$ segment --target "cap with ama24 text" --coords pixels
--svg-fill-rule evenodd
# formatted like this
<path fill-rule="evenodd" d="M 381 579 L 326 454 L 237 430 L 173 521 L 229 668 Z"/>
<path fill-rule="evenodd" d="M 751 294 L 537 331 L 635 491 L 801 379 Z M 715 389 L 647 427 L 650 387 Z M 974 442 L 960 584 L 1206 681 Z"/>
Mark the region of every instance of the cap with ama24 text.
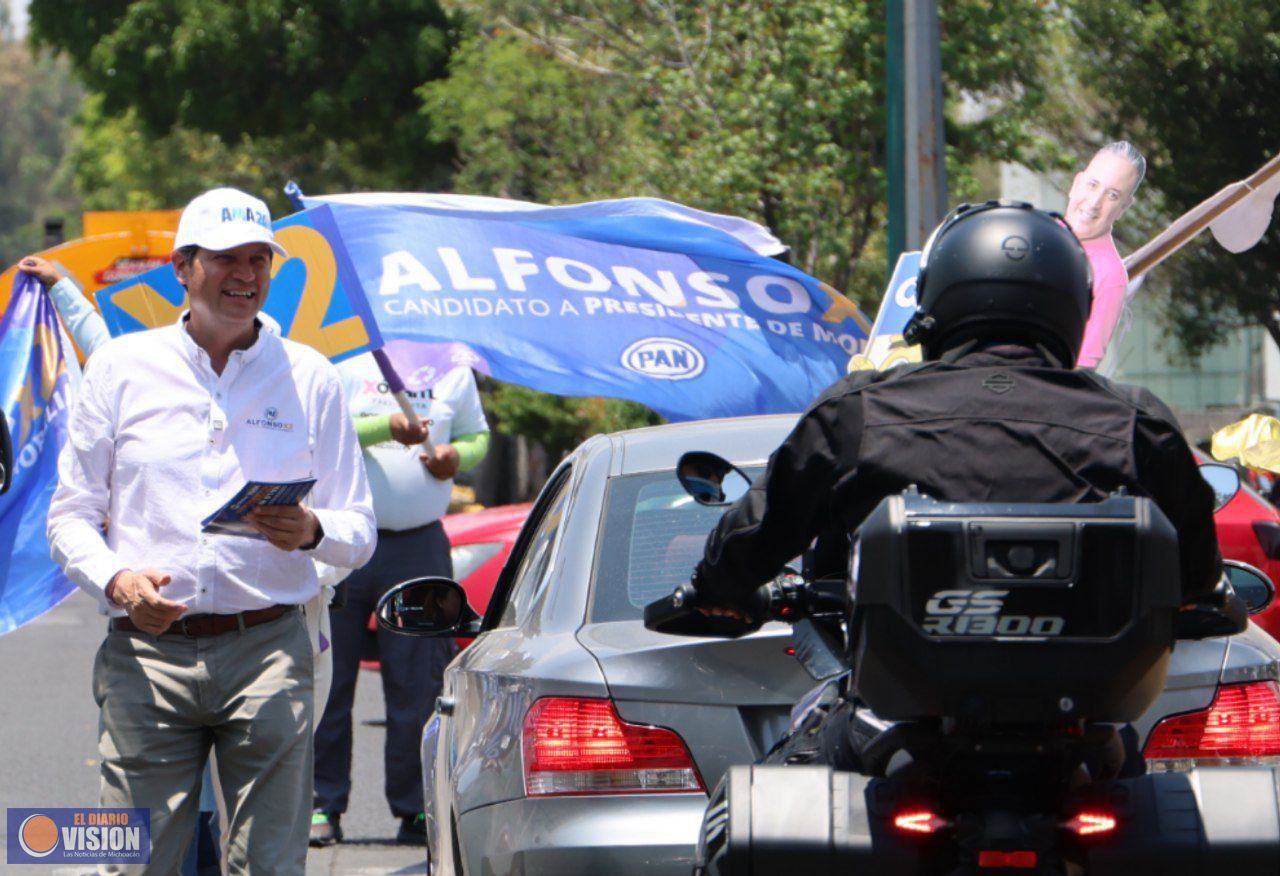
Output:
<path fill-rule="evenodd" d="M 264 201 L 232 188 L 217 188 L 205 192 L 192 200 L 183 211 L 174 240 L 174 251 L 190 245 L 197 245 L 207 250 L 222 251 L 250 243 L 266 243 L 279 257 L 286 257 L 288 253 L 275 240 L 271 225 L 270 213 Z"/>

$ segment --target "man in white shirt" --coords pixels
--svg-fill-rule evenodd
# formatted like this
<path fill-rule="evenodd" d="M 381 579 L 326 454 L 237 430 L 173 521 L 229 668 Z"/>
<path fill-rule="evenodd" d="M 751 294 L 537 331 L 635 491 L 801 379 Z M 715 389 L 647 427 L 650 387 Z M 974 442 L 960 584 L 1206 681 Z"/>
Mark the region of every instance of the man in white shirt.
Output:
<path fill-rule="evenodd" d="M 324 846 L 342 840 L 341 817 L 347 808 L 351 786 L 352 709 L 369 614 L 386 591 L 405 579 L 424 576 L 453 576 L 449 544 L 439 520 L 447 511 L 454 475 L 479 463 L 487 450 L 489 431 L 471 369 L 457 366 L 440 375 L 433 368 L 403 369 L 407 393 L 419 421 L 412 422 L 400 412 L 372 355 L 361 355 L 339 365 L 364 455 L 378 528 L 378 547 L 370 563 L 347 578 L 347 604 L 332 612 L 333 682 L 325 713 L 316 730 L 315 805 L 311 831 L 311 845 Z M 384 750 L 385 795 L 393 816 L 401 819 L 396 841 L 407 844 L 426 843 L 420 752 L 420 735 L 440 691 L 443 670 L 456 651 L 451 640 L 405 636 L 378 629 L 377 638 L 387 722 Z M 428 435 L 435 453 L 425 458 L 420 443 Z"/>
<path fill-rule="evenodd" d="M 261 329 L 257 316 L 268 292 L 272 255 L 285 255 L 272 235 L 266 204 L 234 189 L 215 189 L 193 200 L 183 213 L 175 240 L 174 269 L 188 293 L 189 311 L 177 325 L 109 340 L 89 359 L 62 456 L 48 526 L 52 554 L 73 581 L 100 600 L 112 621 L 94 666 L 94 695 L 100 707 L 101 806 L 150 809 L 152 850 L 145 872 L 177 873 L 196 815 L 201 769 L 212 746 L 229 812 L 228 870 L 233 873 L 304 873 L 311 789 L 313 686 L 311 646 L 300 606 L 317 595 L 319 586 L 313 559 L 343 567 L 359 567 L 371 557 L 376 537 L 368 485 L 336 370 L 319 353 Z M 256 508 L 247 518 L 263 538 L 203 533 L 200 523 L 250 480 L 277 482 L 306 478 L 316 481 L 304 504 Z"/>

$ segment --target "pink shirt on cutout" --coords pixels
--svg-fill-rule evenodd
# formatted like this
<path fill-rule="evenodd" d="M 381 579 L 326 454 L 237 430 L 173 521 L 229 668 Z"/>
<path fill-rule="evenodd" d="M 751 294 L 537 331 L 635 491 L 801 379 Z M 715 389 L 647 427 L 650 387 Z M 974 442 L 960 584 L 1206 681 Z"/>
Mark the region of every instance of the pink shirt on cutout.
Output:
<path fill-rule="evenodd" d="M 1104 356 L 1122 312 L 1128 283 L 1127 272 L 1115 246 L 1111 234 L 1081 242 L 1089 259 L 1093 274 L 1093 302 L 1086 328 L 1077 367 L 1096 368 Z"/>

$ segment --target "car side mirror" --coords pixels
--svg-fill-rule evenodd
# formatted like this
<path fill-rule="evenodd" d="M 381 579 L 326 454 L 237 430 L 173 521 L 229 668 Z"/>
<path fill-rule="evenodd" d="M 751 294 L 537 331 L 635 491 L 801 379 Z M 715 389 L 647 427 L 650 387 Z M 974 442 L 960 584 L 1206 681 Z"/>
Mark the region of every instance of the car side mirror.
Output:
<path fill-rule="evenodd" d="M 1271 605 L 1275 595 L 1275 586 L 1268 576 L 1258 569 L 1245 563 L 1233 560 L 1223 560 L 1224 570 L 1233 589 L 1244 603 L 1250 615 L 1256 615 Z"/>
<path fill-rule="evenodd" d="M 707 506 L 724 506 L 734 502 L 747 492 L 751 484 L 751 479 L 739 469 L 716 454 L 702 451 L 691 451 L 682 455 L 677 465 L 677 476 L 684 490 L 700 504 Z"/>
<path fill-rule="evenodd" d="M 1199 466 L 1200 475 L 1209 485 L 1214 492 L 1215 500 L 1214 512 L 1218 511 L 1231 501 L 1240 489 L 1241 483 L 1239 472 L 1234 467 L 1219 463 L 1206 463 Z"/>
<path fill-rule="evenodd" d="M 474 636 L 479 632 L 480 616 L 469 606 L 463 588 L 451 579 L 440 577 L 425 577 L 406 581 L 394 586 L 380 599 L 376 611 L 377 622 L 380 626 L 393 632 L 423 637 Z"/>

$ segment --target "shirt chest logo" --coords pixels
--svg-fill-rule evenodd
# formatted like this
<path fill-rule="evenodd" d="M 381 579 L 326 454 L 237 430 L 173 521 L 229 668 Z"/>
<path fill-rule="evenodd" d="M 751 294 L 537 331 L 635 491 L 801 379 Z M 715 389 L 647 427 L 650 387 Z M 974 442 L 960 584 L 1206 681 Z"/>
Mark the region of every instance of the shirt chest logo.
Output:
<path fill-rule="evenodd" d="M 250 417 L 245 420 L 246 425 L 278 432 L 292 432 L 295 424 L 291 422 L 284 422 L 279 419 L 279 413 L 277 407 L 269 406 L 264 409 L 262 417 Z"/>
<path fill-rule="evenodd" d="M 384 381 L 365 379 L 363 392 L 367 395 L 388 395 L 391 391 L 389 385 Z M 434 394 L 432 388 L 412 389 L 405 388 L 405 394 L 411 401 L 434 400 Z"/>

